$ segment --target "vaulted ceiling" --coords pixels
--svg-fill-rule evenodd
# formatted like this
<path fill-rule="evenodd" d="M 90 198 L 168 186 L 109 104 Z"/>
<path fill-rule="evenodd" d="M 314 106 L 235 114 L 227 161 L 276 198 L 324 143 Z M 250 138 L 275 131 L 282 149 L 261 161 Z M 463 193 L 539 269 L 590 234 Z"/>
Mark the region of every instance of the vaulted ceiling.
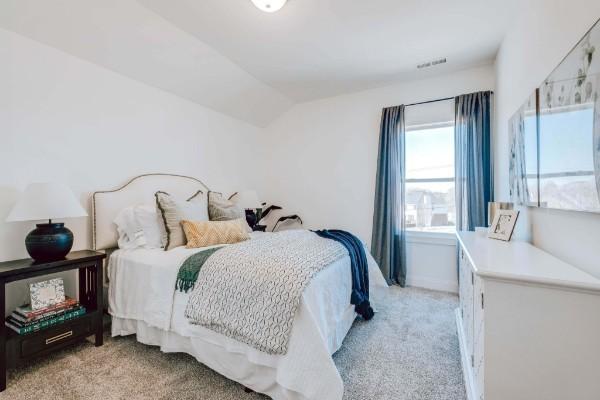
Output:
<path fill-rule="evenodd" d="M 417 79 L 492 62 L 512 16 L 519 10 L 517 0 L 368 0 L 291 0 L 277 13 L 264 13 L 255 8 L 249 0 L 0 0 L 0 26 L 137 80 L 173 93 L 207 107 L 259 126 L 265 126 L 295 103 L 381 86 L 400 80 Z M 422 70 L 416 68 L 417 64 L 445 56 L 448 63 Z"/>

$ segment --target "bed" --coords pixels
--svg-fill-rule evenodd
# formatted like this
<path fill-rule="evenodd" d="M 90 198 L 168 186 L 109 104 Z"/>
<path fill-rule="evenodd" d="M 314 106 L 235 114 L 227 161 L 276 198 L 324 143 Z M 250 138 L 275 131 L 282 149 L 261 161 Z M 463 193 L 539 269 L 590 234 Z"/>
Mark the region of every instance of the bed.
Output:
<path fill-rule="evenodd" d="M 138 342 L 159 347 L 164 352 L 183 352 L 189 354 L 208 367 L 248 388 L 276 399 L 343 399 L 343 382 L 331 356 L 340 348 L 356 316 L 354 308 L 349 302 L 352 285 L 349 256 L 339 258 L 318 273 L 303 292 L 299 307 L 294 317 L 287 353 L 278 355 L 262 352 L 246 344 L 198 325 L 190 324 L 183 314 L 190 294 L 174 290 L 178 269 L 184 259 L 200 249 L 178 247 L 169 251 L 158 249 L 115 250 L 111 252 L 107 266 L 109 311 L 112 318 L 111 336 L 136 335 Z M 117 238 L 116 229 L 112 222 L 119 210 L 136 203 L 150 203 L 156 191 L 162 190 L 184 197 L 209 188 L 196 178 L 163 174 L 151 174 L 137 177 L 118 189 L 93 193 L 93 243 L 96 250 L 110 250 L 116 248 Z M 371 303 L 376 307 L 387 286 L 374 260 L 368 254 Z M 252 233 L 252 240 L 264 233 Z"/>

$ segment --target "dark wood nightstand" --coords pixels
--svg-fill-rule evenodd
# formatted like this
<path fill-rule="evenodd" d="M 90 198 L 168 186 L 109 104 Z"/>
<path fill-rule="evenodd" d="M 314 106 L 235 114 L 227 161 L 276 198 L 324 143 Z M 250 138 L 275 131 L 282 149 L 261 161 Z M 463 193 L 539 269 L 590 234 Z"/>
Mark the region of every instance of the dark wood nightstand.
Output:
<path fill-rule="evenodd" d="M 6 387 L 6 371 L 8 367 L 18 366 L 33 358 L 46 355 L 55 350 L 69 345 L 95 334 L 95 345 L 100 347 L 103 343 L 103 310 L 102 265 L 105 254 L 87 250 L 72 252 L 65 259 L 51 262 L 37 263 L 30 259 L 17 260 L 0 263 L 0 311 L 2 316 L 0 330 L 0 391 L 4 391 Z M 5 326 L 5 288 L 7 283 L 75 269 L 79 269 L 79 301 L 86 309 L 86 314 L 78 318 L 30 334 L 20 335 Z"/>

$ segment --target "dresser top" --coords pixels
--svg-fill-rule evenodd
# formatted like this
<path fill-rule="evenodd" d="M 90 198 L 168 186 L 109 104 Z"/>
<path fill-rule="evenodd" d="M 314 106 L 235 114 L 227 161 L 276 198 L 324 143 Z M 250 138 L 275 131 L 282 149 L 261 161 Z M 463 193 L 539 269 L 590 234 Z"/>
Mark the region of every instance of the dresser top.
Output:
<path fill-rule="evenodd" d="M 467 232 L 461 231 L 456 234 L 476 274 L 480 276 L 489 278 L 524 282 L 586 290 L 600 291 L 600 280 L 589 274 L 575 267 L 524 241 L 517 241 L 505 242 L 488 238 L 473 232 Z"/>

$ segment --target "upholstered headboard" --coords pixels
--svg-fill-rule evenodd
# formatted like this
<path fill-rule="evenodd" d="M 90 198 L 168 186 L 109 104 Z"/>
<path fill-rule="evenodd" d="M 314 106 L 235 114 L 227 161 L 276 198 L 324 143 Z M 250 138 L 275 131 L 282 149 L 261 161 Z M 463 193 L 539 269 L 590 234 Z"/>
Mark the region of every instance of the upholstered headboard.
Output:
<path fill-rule="evenodd" d="M 119 188 L 112 190 L 95 192 L 92 197 L 92 206 L 93 218 L 92 223 L 93 249 L 98 250 L 105 250 L 117 247 L 118 235 L 113 221 L 122 209 L 132 205 L 143 204 L 155 204 L 154 194 L 158 191 L 164 191 L 178 197 L 185 198 L 189 197 L 200 190 L 206 193 L 209 189 L 201 180 L 192 177 L 169 174 L 156 173 L 137 176 Z"/>

